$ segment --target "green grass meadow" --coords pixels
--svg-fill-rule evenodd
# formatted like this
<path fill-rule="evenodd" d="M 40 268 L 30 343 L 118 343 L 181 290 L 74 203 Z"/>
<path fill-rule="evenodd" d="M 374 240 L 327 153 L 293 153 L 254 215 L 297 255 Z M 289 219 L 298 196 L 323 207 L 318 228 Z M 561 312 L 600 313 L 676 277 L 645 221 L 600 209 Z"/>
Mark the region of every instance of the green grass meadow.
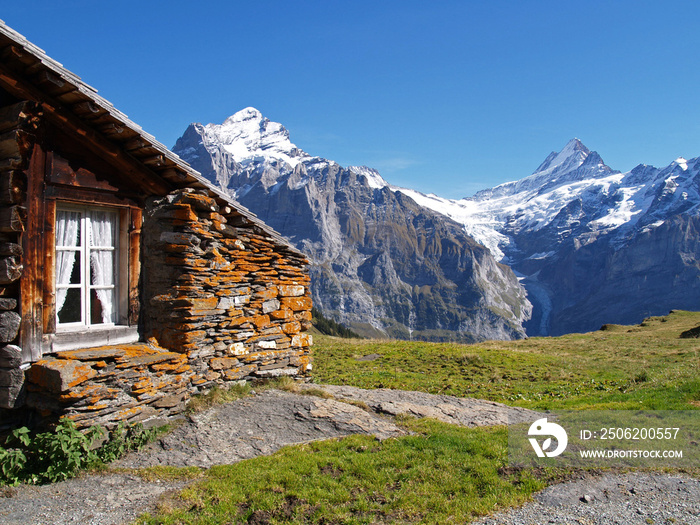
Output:
<path fill-rule="evenodd" d="M 494 341 L 471 345 L 370 340 L 345 340 L 320 336 L 314 349 L 315 363 L 315 380 L 321 383 L 353 385 L 364 388 L 392 388 L 485 399 L 533 409 L 692 409 L 700 406 L 700 339 L 680 339 L 679 334 L 700 324 L 700 313 L 676 311 L 668 316 L 651 318 L 636 326 L 605 325 L 605 330 L 583 334 L 574 334 L 553 338 L 533 338 L 517 341 Z M 376 353 L 383 356 L 373 361 L 362 361 L 357 358 Z"/>
<path fill-rule="evenodd" d="M 469 429 L 429 420 L 417 420 L 406 417 L 398 420 L 412 434 L 382 441 L 363 435 L 284 448 L 273 455 L 209 469 L 183 492 L 162 500 L 157 515 L 141 517 L 140 524 L 312 523 L 316 524 L 439 523 L 467 523 L 477 517 L 522 503 L 548 484 L 572 475 L 563 469 L 515 470 L 507 464 L 507 430 L 504 426 Z M 603 331 L 552 338 L 534 338 L 513 342 L 489 342 L 473 345 L 439 344 L 400 341 L 350 340 L 320 336 L 315 338 L 314 382 L 373 388 L 393 388 L 481 398 L 533 409 L 640 409 L 691 410 L 700 408 L 700 339 L 680 339 L 680 333 L 700 325 L 700 313 L 677 312 L 665 317 L 651 318 L 636 326 L 606 326 Z M 373 353 L 382 356 L 370 361 L 358 359 Z M 691 475 L 700 476 L 700 469 L 690 469 Z"/>

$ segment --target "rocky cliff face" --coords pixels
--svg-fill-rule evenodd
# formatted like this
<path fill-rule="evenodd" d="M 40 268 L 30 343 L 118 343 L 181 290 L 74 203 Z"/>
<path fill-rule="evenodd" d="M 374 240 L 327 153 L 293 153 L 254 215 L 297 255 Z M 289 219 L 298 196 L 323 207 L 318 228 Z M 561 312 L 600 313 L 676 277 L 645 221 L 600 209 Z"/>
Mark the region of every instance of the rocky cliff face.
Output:
<path fill-rule="evenodd" d="M 489 246 L 499 259 L 520 274 L 534 308 L 532 319 L 526 325 L 528 335 L 550 335 L 595 330 L 605 323 L 638 323 L 646 316 L 664 314 L 673 308 L 700 310 L 700 234 L 700 159 L 687 160 L 680 158 L 662 169 L 641 165 L 626 173 L 621 173 L 606 166 L 598 154 L 589 150 L 575 138 L 560 153 L 552 153 L 531 176 L 480 192 L 468 199 L 448 201 L 403 190 L 419 202 L 461 222 L 476 239 Z"/>
<path fill-rule="evenodd" d="M 416 203 L 413 199 L 389 187 L 373 169 L 353 167 L 344 168 L 334 162 L 306 154 L 291 143 L 287 132 L 281 125 L 269 121 L 254 109 L 249 108 L 232 116 L 221 125 L 191 125 L 172 149 L 191 165 L 231 194 L 310 257 L 313 301 L 324 313 L 364 334 L 408 338 L 468 341 L 517 338 L 525 335 L 521 324 L 530 317 L 531 306 L 513 272 L 495 260 L 490 251 L 467 235 L 460 224 Z"/>

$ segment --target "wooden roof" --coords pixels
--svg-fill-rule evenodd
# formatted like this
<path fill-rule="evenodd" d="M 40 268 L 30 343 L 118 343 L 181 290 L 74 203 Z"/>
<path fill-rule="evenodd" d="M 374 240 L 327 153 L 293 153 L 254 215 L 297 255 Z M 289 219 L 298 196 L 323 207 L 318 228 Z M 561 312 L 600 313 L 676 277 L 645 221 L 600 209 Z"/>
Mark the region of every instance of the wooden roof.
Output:
<path fill-rule="evenodd" d="M 44 109 L 81 135 L 89 134 L 91 139 L 107 152 L 118 150 L 155 177 L 165 182 L 174 189 L 187 187 L 205 191 L 223 207 L 228 207 L 248 221 L 252 227 L 269 236 L 289 250 L 299 255 L 303 255 L 278 233 L 259 219 L 250 211 L 214 185 L 186 162 L 158 141 L 97 93 L 96 89 L 83 82 L 81 78 L 47 55 L 45 51 L 30 42 L 0 20 L 0 81 L 10 86 L 23 97 L 40 102 Z"/>

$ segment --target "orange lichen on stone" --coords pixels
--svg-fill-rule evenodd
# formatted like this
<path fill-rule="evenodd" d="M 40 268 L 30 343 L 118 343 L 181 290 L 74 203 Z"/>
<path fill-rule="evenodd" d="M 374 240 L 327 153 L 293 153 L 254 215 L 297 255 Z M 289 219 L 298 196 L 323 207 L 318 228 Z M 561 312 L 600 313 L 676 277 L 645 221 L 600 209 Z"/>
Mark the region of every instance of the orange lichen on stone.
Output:
<path fill-rule="evenodd" d="M 284 320 L 288 319 L 293 316 L 293 314 L 292 310 L 284 308 L 284 309 L 277 310 L 269 313 L 271 319 L 278 320 Z"/>
<path fill-rule="evenodd" d="M 221 373 L 216 372 L 209 370 L 205 372 L 204 376 L 207 381 L 213 381 L 220 378 L 221 377 Z"/>
<path fill-rule="evenodd" d="M 278 286 L 279 291 L 279 295 L 283 297 L 296 297 L 303 296 L 305 292 L 305 287 L 301 285 L 295 284 L 286 284 Z"/>
<path fill-rule="evenodd" d="M 306 321 L 310 322 L 312 319 L 312 314 L 310 310 L 308 311 L 302 311 L 295 314 L 295 318 L 300 321 Z"/>
<path fill-rule="evenodd" d="M 229 327 L 238 327 L 243 325 L 247 323 L 251 323 L 252 325 L 254 318 L 250 317 L 236 317 L 232 319 L 231 319 L 228 324 Z"/>
<path fill-rule="evenodd" d="M 208 382 L 209 380 L 204 377 L 201 375 L 194 375 L 191 380 L 191 384 L 197 386 Z"/>
<path fill-rule="evenodd" d="M 156 371 L 174 371 L 183 366 L 183 365 L 187 365 L 187 356 L 183 354 L 176 353 L 177 358 L 171 360 L 167 362 L 161 362 L 154 364 L 150 366 L 151 370 Z"/>
<path fill-rule="evenodd" d="M 109 359 L 115 359 L 125 356 L 125 349 L 121 346 L 100 346 L 100 347 L 63 351 L 56 355 L 57 358 L 62 359 L 85 361 L 95 361 Z"/>
<path fill-rule="evenodd" d="M 171 204 L 169 209 L 162 212 L 159 218 L 164 219 L 162 218 L 177 220 L 188 221 L 186 222 L 195 221 L 198 219 L 197 215 L 193 211 L 190 205 L 186 204 Z"/>
<path fill-rule="evenodd" d="M 238 263 L 234 265 L 238 271 L 240 271 L 248 273 L 254 273 L 260 270 L 260 266 L 252 264 L 240 263 Z"/>
<path fill-rule="evenodd" d="M 259 315 L 261 316 L 256 316 L 253 320 L 254 325 L 260 330 L 270 326 L 271 320 L 269 315 Z"/>
<path fill-rule="evenodd" d="M 219 209 L 214 200 L 209 197 L 209 196 L 194 192 L 188 192 L 179 196 L 179 203 L 193 206 L 195 209 L 204 211 L 208 213 L 215 212 Z"/>
<path fill-rule="evenodd" d="M 223 372 L 225 379 L 230 380 L 236 380 L 240 379 L 256 369 L 258 367 L 255 365 L 246 365 L 239 367 L 230 369 Z"/>
<path fill-rule="evenodd" d="M 304 297 L 282 297 L 280 301 L 283 306 L 292 310 L 293 311 L 299 311 L 310 310 L 312 306 L 312 301 L 310 297 L 302 296 Z"/>
<path fill-rule="evenodd" d="M 111 415 L 111 419 L 118 421 L 123 420 L 130 419 L 135 416 L 144 411 L 147 407 L 143 405 L 135 406 L 136 407 L 127 408 L 115 412 Z"/>
<path fill-rule="evenodd" d="M 281 264 L 278 264 L 274 266 L 276 269 L 294 273 L 296 274 L 303 275 L 303 272 L 298 268 L 293 266 Z"/>
<path fill-rule="evenodd" d="M 221 269 L 225 269 L 232 264 L 224 257 L 223 257 L 219 251 L 215 249 L 213 252 L 213 256 L 210 260 L 209 265 L 210 268 L 218 270 Z"/>
<path fill-rule="evenodd" d="M 241 360 L 247 363 L 250 363 L 255 361 L 259 361 L 262 363 L 267 364 L 275 359 L 279 357 L 279 352 L 275 351 L 262 351 L 258 352 L 254 352 L 240 357 Z"/>
<path fill-rule="evenodd" d="M 165 361 L 178 360 L 181 358 L 181 354 L 173 352 L 165 352 L 161 353 L 156 353 L 129 358 L 131 359 L 121 361 L 117 366 L 117 368 L 131 368 L 151 365 Z"/>
<path fill-rule="evenodd" d="M 276 298 L 279 294 L 278 286 L 272 286 L 270 287 L 259 291 L 254 294 L 254 298 L 264 301 Z"/>
<path fill-rule="evenodd" d="M 50 392 L 57 393 L 64 392 L 96 376 L 97 372 L 90 366 L 76 360 L 56 359 L 50 360 L 41 360 L 35 363 L 27 370 L 25 374 L 28 381 L 46 389 Z"/>
<path fill-rule="evenodd" d="M 102 398 L 110 394 L 118 393 L 119 391 L 115 389 L 109 389 L 103 385 L 88 384 L 78 388 L 71 389 L 57 396 L 56 399 L 61 402 L 74 402 L 81 399 L 90 397 L 94 399 L 93 403 Z"/>
<path fill-rule="evenodd" d="M 136 390 L 150 386 L 153 386 L 153 382 L 151 378 L 149 377 L 143 377 L 137 381 L 132 384 L 132 390 Z"/>
<path fill-rule="evenodd" d="M 142 344 L 127 344 L 118 346 L 125 352 L 121 359 L 126 359 L 159 353 L 161 350 Z"/>
<path fill-rule="evenodd" d="M 311 334 L 301 333 L 293 336 L 292 339 L 292 347 L 308 347 L 312 345 L 313 340 Z"/>
<path fill-rule="evenodd" d="M 302 356 L 299 358 L 301 371 L 304 372 L 310 371 L 312 367 L 311 364 L 312 359 L 310 355 L 306 355 Z"/>
<path fill-rule="evenodd" d="M 206 338 L 207 334 L 206 331 L 200 330 L 196 331 L 192 331 L 179 334 L 178 340 L 185 344 L 193 343 L 201 341 Z"/>
<path fill-rule="evenodd" d="M 194 309 L 203 310 L 215 310 L 219 301 L 219 298 L 215 296 L 209 297 L 196 298 L 190 297 L 184 298 L 188 306 Z"/>
<path fill-rule="evenodd" d="M 282 331 L 287 334 L 290 335 L 298 334 L 301 330 L 301 324 L 295 320 L 291 322 L 282 324 L 281 327 Z"/>

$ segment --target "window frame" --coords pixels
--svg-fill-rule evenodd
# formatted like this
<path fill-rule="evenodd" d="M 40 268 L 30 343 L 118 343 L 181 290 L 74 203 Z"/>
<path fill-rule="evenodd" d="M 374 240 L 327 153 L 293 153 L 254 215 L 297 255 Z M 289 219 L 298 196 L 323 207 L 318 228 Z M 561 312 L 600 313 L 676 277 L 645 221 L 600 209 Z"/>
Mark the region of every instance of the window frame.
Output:
<path fill-rule="evenodd" d="M 128 325 L 128 292 L 127 287 L 129 271 L 128 264 L 128 214 L 118 207 L 96 204 L 84 204 L 58 201 L 55 208 L 54 221 L 54 229 L 57 225 L 59 212 L 80 212 L 80 245 L 75 249 L 80 259 L 80 284 L 58 285 L 58 273 L 54 270 L 53 288 L 55 298 L 59 289 L 79 289 L 81 296 L 81 321 L 60 323 L 57 305 L 54 312 L 55 333 L 90 332 L 108 331 L 120 326 Z M 91 295 L 93 291 L 104 287 L 92 284 L 91 277 L 90 253 L 93 248 L 89 246 L 90 224 L 89 211 L 103 211 L 112 214 L 116 223 L 114 227 L 114 246 L 109 248 L 114 251 L 113 262 L 113 284 L 108 287 L 114 290 L 114 322 L 92 323 L 90 308 Z M 58 252 L 72 247 L 58 247 L 55 237 L 53 249 L 55 260 L 58 260 Z"/>

